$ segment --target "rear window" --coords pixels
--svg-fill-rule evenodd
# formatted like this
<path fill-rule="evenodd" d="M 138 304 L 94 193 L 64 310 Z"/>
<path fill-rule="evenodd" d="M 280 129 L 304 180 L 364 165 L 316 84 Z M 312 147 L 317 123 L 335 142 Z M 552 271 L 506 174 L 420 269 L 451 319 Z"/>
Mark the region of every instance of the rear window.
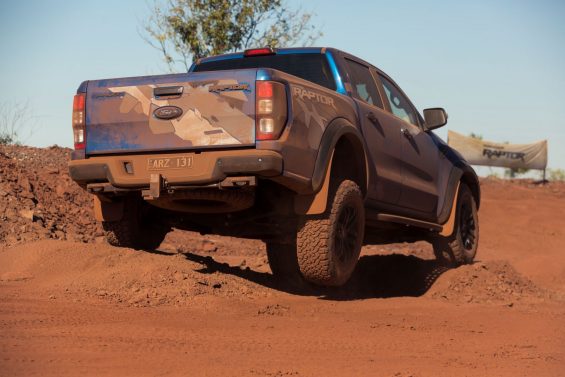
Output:
<path fill-rule="evenodd" d="M 270 68 L 279 70 L 298 77 L 315 83 L 332 90 L 336 89 L 334 80 L 324 55 L 317 53 L 303 53 L 299 54 L 291 54 L 256 56 L 205 62 L 195 66 L 194 72 L 255 68 Z"/>

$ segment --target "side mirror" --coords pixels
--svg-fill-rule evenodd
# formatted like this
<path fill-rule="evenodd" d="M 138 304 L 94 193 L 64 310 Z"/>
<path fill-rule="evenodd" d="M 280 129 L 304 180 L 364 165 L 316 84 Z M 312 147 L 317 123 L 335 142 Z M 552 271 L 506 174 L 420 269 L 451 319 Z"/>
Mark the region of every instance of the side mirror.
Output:
<path fill-rule="evenodd" d="M 423 110 L 423 112 L 426 125 L 425 126 L 427 130 L 431 130 L 442 127 L 446 124 L 448 119 L 448 115 L 443 108 L 431 108 Z"/>

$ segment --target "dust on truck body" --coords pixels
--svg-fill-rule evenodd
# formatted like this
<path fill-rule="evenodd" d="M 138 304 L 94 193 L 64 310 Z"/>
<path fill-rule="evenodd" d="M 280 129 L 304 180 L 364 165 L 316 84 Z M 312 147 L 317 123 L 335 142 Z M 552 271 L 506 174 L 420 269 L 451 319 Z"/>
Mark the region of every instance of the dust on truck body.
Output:
<path fill-rule="evenodd" d="M 342 285 L 352 276 L 362 244 L 425 240 L 432 242 L 437 258 L 450 265 L 472 262 L 477 249 L 480 190 L 476 174 L 464 159 L 431 131 L 447 123 L 447 113 L 441 108 L 425 109 L 423 118 L 395 82 L 378 68 L 350 54 L 332 48 L 303 48 L 281 49 L 262 48 L 197 60 L 188 73 L 86 81 L 79 86 L 73 105 L 73 129 L 75 146 L 69 166 L 71 178 L 94 195 L 95 215 L 104 228 L 108 242 L 114 245 L 145 249 L 156 249 L 171 228 L 265 240 L 270 265 L 275 277 L 324 285 Z"/>

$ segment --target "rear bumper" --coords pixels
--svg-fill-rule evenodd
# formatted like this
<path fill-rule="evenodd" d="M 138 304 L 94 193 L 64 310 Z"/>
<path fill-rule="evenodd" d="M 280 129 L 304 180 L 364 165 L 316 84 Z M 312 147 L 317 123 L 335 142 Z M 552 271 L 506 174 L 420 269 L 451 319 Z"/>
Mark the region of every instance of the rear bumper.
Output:
<path fill-rule="evenodd" d="M 243 149 L 230 151 L 210 151 L 198 153 L 150 154 L 136 155 L 98 156 L 80 160 L 73 160 L 69 162 L 69 172 L 72 179 L 82 185 L 97 183 L 109 182 L 112 186 L 120 188 L 147 188 L 150 184 L 151 174 L 159 173 L 171 185 L 203 185 L 217 183 L 229 176 L 248 175 L 263 177 L 275 177 L 281 175 L 283 171 L 283 158 L 279 153 L 267 150 Z M 159 159 L 163 161 L 163 167 L 156 168 L 149 163 L 150 159 Z M 178 168 L 176 162 L 177 158 L 186 159 L 191 162 L 181 164 L 186 167 Z"/>

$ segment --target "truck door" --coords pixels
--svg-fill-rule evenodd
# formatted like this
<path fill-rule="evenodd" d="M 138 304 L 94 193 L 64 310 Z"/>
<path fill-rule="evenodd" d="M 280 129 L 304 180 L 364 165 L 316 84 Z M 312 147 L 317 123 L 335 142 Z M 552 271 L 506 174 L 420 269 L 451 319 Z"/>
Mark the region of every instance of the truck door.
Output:
<path fill-rule="evenodd" d="M 368 196 L 369 200 L 389 204 L 396 204 L 400 198 L 402 181 L 400 161 L 401 155 L 401 136 L 399 127 L 391 121 L 390 116 L 384 109 L 383 102 L 374 79 L 370 72 L 370 68 L 356 61 L 345 58 L 352 95 L 357 105 L 362 132 L 365 138 L 369 156 L 369 189 Z"/>
<path fill-rule="evenodd" d="M 402 141 L 402 189 L 398 205 L 434 217 L 437 209 L 438 201 L 438 187 L 439 151 L 432 139 L 422 128 L 418 114 L 408 99 L 396 85 L 386 77 L 379 73 L 380 78 L 391 113 L 396 117 Z"/>

